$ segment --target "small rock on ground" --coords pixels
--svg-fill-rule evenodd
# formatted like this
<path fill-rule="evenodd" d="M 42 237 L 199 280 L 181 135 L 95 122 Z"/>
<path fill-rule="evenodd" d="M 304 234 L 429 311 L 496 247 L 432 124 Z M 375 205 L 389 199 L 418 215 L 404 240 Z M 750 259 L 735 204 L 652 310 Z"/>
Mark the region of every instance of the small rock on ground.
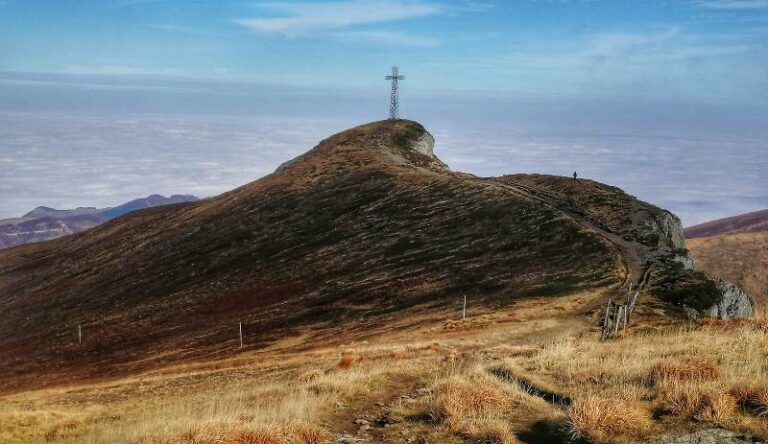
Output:
<path fill-rule="evenodd" d="M 664 436 L 653 442 L 655 444 L 747 444 L 764 443 L 750 440 L 742 435 L 731 431 L 720 429 L 703 430 L 693 433 L 677 436 Z"/>

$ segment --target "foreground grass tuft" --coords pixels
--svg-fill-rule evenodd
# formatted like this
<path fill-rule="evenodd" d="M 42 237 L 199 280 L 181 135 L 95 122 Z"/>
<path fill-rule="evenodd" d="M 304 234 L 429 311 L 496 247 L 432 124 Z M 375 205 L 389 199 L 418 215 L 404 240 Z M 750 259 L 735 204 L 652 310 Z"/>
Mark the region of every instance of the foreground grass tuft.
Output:
<path fill-rule="evenodd" d="M 765 417 L 768 416 L 768 385 L 743 384 L 737 386 L 732 389 L 731 393 L 742 408 L 749 412 L 752 412 L 761 417 Z"/>
<path fill-rule="evenodd" d="M 641 403 L 631 400 L 606 399 L 595 396 L 589 396 L 575 402 L 568 410 L 566 424 L 570 435 L 576 439 L 586 439 L 595 444 L 605 444 L 619 442 L 635 442 L 631 439 L 645 437 L 653 424 L 650 413 Z"/>

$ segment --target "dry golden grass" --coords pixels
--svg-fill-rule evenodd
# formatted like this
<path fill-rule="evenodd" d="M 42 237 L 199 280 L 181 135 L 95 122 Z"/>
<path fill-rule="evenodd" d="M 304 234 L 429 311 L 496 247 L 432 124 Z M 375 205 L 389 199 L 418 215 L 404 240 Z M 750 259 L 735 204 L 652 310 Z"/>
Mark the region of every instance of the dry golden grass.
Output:
<path fill-rule="evenodd" d="M 470 437 L 472 441 L 490 444 L 518 444 L 520 443 L 510 425 L 507 421 L 494 419 L 477 420 L 466 429 L 466 434 Z"/>
<path fill-rule="evenodd" d="M 741 385 L 738 385 L 732 388 L 731 393 L 740 405 L 745 409 L 753 412 L 759 416 L 768 416 L 768 386 L 764 385 L 748 384 Z"/>
<path fill-rule="evenodd" d="M 768 426 L 758 418 L 765 410 L 764 387 L 768 386 L 768 336 L 763 329 L 765 318 L 734 321 L 707 321 L 693 327 L 669 327 L 628 333 L 614 340 L 602 341 L 593 336 L 563 339 L 546 345 L 541 352 L 529 358 L 515 357 L 518 370 L 537 378 L 554 382 L 557 388 L 576 400 L 573 409 L 585 400 L 592 400 L 590 407 L 600 406 L 600 399 L 626 399 L 641 403 L 649 403 L 661 413 L 667 412 L 666 421 L 716 425 L 764 439 L 768 438 Z M 598 441 L 610 435 L 610 431 L 601 431 L 585 434 Z M 601 417 L 598 412 L 584 417 Z"/>
<path fill-rule="evenodd" d="M 441 382 L 437 387 L 436 412 L 439 417 L 458 430 L 463 422 L 471 418 L 491 416 L 502 410 L 511 406 L 513 402 L 509 394 L 495 386 L 482 386 L 455 376 Z"/>
<path fill-rule="evenodd" d="M 673 382 L 699 382 L 714 380 L 721 377 L 721 372 L 718 366 L 714 363 L 706 359 L 700 358 L 685 358 L 681 359 L 669 359 L 659 362 L 653 366 L 648 377 L 649 384 L 658 385 Z"/>
<path fill-rule="evenodd" d="M 0 443 L 119 444 L 202 444 L 265 443 L 318 444 L 332 442 L 334 432 L 356 433 L 352 419 L 381 414 L 381 403 L 403 418 L 418 418 L 393 425 L 392 437 L 368 441 L 391 443 L 403 441 L 397 427 L 412 428 L 433 443 L 475 442 L 513 444 L 537 422 L 552 421 L 595 443 L 635 442 L 678 427 L 722 427 L 768 440 L 768 337 L 765 320 L 734 321 L 630 331 L 615 340 L 600 341 L 591 320 L 573 314 L 595 297 L 581 295 L 550 300 L 549 305 L 533 300 L 454 330 L 444 330 L 442 321 L 426 325 L 421 329 L 405 329 L 362 342 L 292 353 L 265 352 L 221 362 L 181 366 L 108 383 L 35 391 L 0 397 Z M 552 394 L 574 402 L 569 406 L 553 402 Z M 652 419 L 651 412 L 662 416 L 663 428 Z M 564 310 L 552 310 L 552 304 L 561 306 Z"/>
<path fill-rule="evenodd" d="M 292 438 L 295 444 L 328 444 L 333 441 L 332 436 L 329 432 L 317 426 L 307 423 L 292 424 L 289 430 L 289 434 Z"/>
<path fill-rule="evenodd" d="M 725 426 L 733 419 L 737 409 L 737 398 L 729 393 L 720 385 L 703 384 L 694 382 L 681 382 L 675 381 L 666 383 L 658 390 L 658 397 L 664 408 L 676 416 L 688 419 L 694 419 L 719 425 Z"/>
<path fill-rule="evenodd" d="M 575 438 L 585 438 L 596 444 L 606 444 L 620 442 L 635 442 L 634 439 L 645 437 L 648 433 L 652 426 L 651 413 L 640 402 L 630 399 L 607 399 L 594 396 L 588 396 L 578 400 L 567 410 L 567 425 L 569 433 Z"/>

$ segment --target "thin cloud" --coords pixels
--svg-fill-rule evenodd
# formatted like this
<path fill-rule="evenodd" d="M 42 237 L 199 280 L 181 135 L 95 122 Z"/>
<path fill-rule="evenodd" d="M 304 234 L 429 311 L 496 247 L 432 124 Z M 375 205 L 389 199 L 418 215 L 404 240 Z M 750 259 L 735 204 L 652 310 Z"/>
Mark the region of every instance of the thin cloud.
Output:
<path fill-rule="evenodd" d="M 636 54 L 650 48 L 665 44 L 678 35 L 679 29 L 674 27 L 655 34 L 643 34 L 621 33 L 602 34 L 594 37 L 591 42 L 590 52 L 594 57 L 601 58 L 611 58 Z"/>
<path fill-rule="evenodd" d="M 742 10 L 746 11 L 759 10 L 768 10 L 768 0 L 713 0 L 711 1 L 704 1 L 696 2 L 695 5 L 702 9 L 717 10 Z"/>
<path fill-rule="evenodd" d="M 376 44 L 406 46 L 421 48 L 428 48 L 437 46 L 440 42 L 434 38 L 421 36 L 403 32 L 395 31 L 344 31 L 331 34 L 331 38 L 347 43 L 355 43 Z"/>
<path fill-rule="evenodd" d="M 300 3 L 272 2 L 259 5 L 262 10 L 275 16 L 270 17 L 248 18 L 235 20 L 236 23 L 256 32 L 294 36 L 305 34 L 312 31 L 339 29 L 346 28 L 358 25 L 391 22 L 440 14 L 444 11 L 439 5 L 423 2 L 350 0 L 343 1 L 316 3 L 304 2 Z"/>

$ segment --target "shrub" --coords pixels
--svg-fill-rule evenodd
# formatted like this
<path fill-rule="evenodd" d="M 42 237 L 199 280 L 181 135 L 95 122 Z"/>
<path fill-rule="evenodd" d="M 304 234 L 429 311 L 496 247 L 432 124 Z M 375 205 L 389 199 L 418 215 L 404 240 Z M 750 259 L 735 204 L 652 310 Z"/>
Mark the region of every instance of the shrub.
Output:
<path fill-rule="evenodd" d="M 337 365 L 338 369 L 347 369 L 351 367 L 358 359 L 356 355 L 352 354 L 344 354 L 340 359 Z"/>

